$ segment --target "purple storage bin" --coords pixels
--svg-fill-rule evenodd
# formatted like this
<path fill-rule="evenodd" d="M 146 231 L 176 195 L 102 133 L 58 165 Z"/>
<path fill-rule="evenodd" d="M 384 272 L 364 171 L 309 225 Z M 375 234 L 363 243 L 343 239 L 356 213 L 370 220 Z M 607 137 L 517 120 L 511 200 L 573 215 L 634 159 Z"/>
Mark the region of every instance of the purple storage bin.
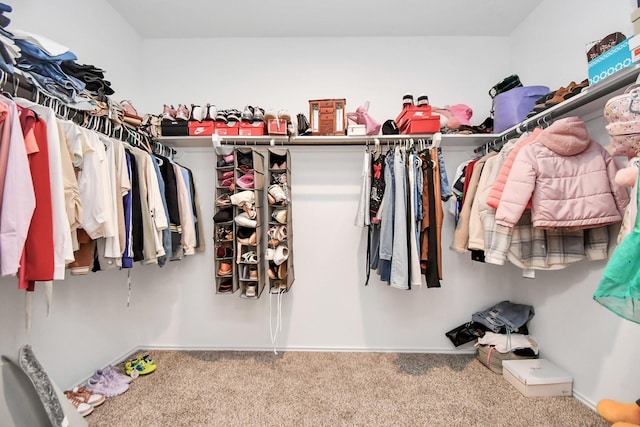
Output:
<path fill-rule="evenodd" d="M 494 120 L 493 133 L 500 133 L 524 120 L 529 112 L 533 110 L 536 101 L 551 90 L 545 86 L 525 86 L 515 88 L 500 94 L 494 98 Z"/>

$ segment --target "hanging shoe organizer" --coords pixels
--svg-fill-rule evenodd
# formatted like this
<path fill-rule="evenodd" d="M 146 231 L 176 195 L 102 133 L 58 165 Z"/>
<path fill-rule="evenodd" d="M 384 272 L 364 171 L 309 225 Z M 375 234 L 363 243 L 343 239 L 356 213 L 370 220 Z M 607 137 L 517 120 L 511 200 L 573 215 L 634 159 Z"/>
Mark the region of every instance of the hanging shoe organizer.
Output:
<path fill-rule="evenodd" d="M 292 217 L 291 207 L 290 154 L 288 149 L 270 148 L 267 152 L 268 177 L 267 198 L 268 213 L 267 246 L 266 256 L 267 260 L 267 274 L 270 292 L 275 293 L 285 292 L 289 290 L 295 278 L 293 258 L 293 249 L 292 245 L 293 239 Z"/>
<path fill-rule="evenodd" d="M 234 168 L 234 153 L 225 155 L 217 155 L 217 162 L 216 173 L 217 179 L 215 193 L 214 235 L 215 249 L 215 279 L 216 293 L 227 294 L 234 293 L 238 288 L 238 282 L 234 270 L 235 258 L 236 254 L 234 212 L 230 197 L 233 193 L 235 175 Z"/>
<path fill-rule="evenodd" d="M 234 152 L 235 162 L 235 178 L 234 193 L 231 197 L 234 208 L 234 216 L 236 253 L 234 273 L 240 290 L 240 297 L 251 299 L 259 298 L 265 286 L 264 269 L 265 269 L 263 244 L 264 224 L 263 202 L 265 181 L 264 162 L 264 156 L 251 148 L 236 148 Z"/>

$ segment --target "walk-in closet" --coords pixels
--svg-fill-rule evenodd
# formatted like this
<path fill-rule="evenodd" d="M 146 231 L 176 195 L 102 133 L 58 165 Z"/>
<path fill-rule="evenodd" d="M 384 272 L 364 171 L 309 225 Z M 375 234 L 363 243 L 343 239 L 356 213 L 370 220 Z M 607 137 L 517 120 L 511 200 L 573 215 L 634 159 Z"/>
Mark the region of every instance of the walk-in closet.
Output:
<path fill-rule="evenodd" d="M 601 399 L 634 402 L 640 397 L 640 326 L 611 312 L 592 299 L 614 250 L 621 221 L 606 222 L 604 258 L 576 260 L 564 268 L 522 268 L 507 259 L 502 265 L 484 261 L 477 251 L 456 247 L 455 191 L 447 193 L 459 177 L 460 166 L 538 128 L 572 116 L 584 123 L 590 139 L 606 147 L 609 141 L 603 109 L 606 102 L 637 81 L 639 65 L 631 65 L 532 121 L 502 133 L 451 133 L 346 135 L 347 116 L 361 106 L 381 125 L 398 117 L 408 94 L 435 107 L 469 105 L 469 124 L 478 128 L 492 113 L 491 87 L 515 73 L 524 86 L 544 86 L 552 90 L 588 79 L 586 45 L 611 33 L 635 34 L 630 14 L 638 7 L 635 1 L 512 1 L 336 2 L 217 2 L 21 0 L 11 2 L 5 31 L 20 30 L 46 37 L 53 52 L 65 46 L 75 54 L 78 64 L 90 64 L 103 71 L 114 100 L 130 102 L 140 115 L 162 116 L 164 106 L 199 105 L 207 115 L 211 105 L 229 109 L 307 117 L 314 131 L 304 136 L 199 135 L 146 137 L 113 128 L 108 116 L 81 123 L 65 102 L 33 100 L 34 86 L 13 77 L 0 65 L 0 100 L 29 98 L 36 103 L 34 119 L 65 118 L 95 135 L 95 147 L 71 151 L 71 160 L 105 145 L 106 156 L 122 157 L 123 175 L 112 182 L 123 194 L 134 188 L 152 213 L 142 219 L 156 232 L 139 248 L 114 238 L 100 244 L 81 275 L 59 270 L 52 282 L 36 281 L 32 288 L 4 270 L 5 253 L 0 253 L 4 277 L 0 278 L 0 354 L 33 367 L 33 355 L 60 392 L 80 386 L 105 368 L 133 361 L 148 370 L 130 383 L 155 378 L 147 396 L 188 378 L 210 378 L 207 386 L 194 382 L 195 399 L 204 408 L 209 386 L 222 411 L 176 408 L 187 392 L 182 388 L 135 424 L 127 415 L 101 422 L 99 410 L 69 425 L 276 425 L 278 413 L 282 425 L 403 425 L 411 422 L 406 413 L 420 412 L 416 425 L 607 425 L 595 411 Z M 472 315 L 502 301 L 530 305 L 536 313 L 527 323 L 528 334 L 535 339 L 540 358 L 547 359 L 571 376 L 570 397 L 525 397 L 501 376 L 479 364 L 473 342 L 455 346 L 445 333 L 471 320 Z M 407 199 L 406 212 L 430 204 L 433 233 L 422 240 L 431 249 L 428 262 L 397 262 L 390 278 L 371 266 L 376 239 L 368 209 L 362 210 L 363 173 L 381 153 L 409 162 L 405 178 L 438 189 L 434 194 Z M 13 362 L 3 359 L 4 387 L 0 395 L 0 425 L 20 426 L 23 402 L 40 395 L 10 389 Z M 515 403 L 515 408 L 544 406 L 531 424 L 520 418 L 495 420 L 491 412 Z M 471 373 L 485 379 L 471 395 L 476 401 L 457 411 L 459 395 Z M 162 176 L 162 188 L 125 182 L 128 155 L 134 156 L 136 182 Z M 315 120 L 329 113 L 342 135 L 318 135 Z M 435 380 L 452 394 L 437 402 L 420 400 Z M 176 211 L 167 209 L 165 184 L 174 179 Z M 388 414 L 375 420 L 360 415 L 374 412 L 378 402 Z M 80 233 L 64 252 L 74 244 L 91 244 L 91 237 Z M 128 260 L 108 256 L 111 251 L 131 250 Z M 314 107 L 311 100 L 337 100 L 329 107 Z M 408 258 L 421 255 L 407 243 L 402 249 Z M 324 402 L 306 414 L 307 399 Z M 256 386 L 248 397 L 234 385 Z M 117 196 L 110 206 L 115 217 L 122 201 Z M 406 226 L 407 240 L 422 231 Z M 486 388 L 499 389 L 496 397 L 484 397 Z M 626 158 L 615 157 L 617 168 L 627 167 Z M 408 395 L 387 396 L 385 383 L 394 391 Z M 335 368 L 340 381 L 323 375 Z M 293 377 L 273 374 L 282 368 Z M 103 408 L 114 410 L 109 396 Z M 119 143 L 104 142 L 104 133 Z"/>

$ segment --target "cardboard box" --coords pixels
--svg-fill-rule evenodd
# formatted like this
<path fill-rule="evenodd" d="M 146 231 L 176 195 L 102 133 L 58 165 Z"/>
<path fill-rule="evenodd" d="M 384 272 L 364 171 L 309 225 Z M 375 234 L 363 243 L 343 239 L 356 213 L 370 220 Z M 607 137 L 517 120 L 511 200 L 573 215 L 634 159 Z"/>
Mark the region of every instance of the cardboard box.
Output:
<path fill-rule="evenodd" d="M 631 58 L 634 63 L 639 62 L 640 62 L 640 35 L 635 35 L 629 39 L 629 49 L 631 54 Z"/>
<path fill-rule="evenodd" d="M 440 131 L 440 116 L 436 115 L 429 117 L 415 117 L 407 122 L 405 127 L 400 129 L 400 134 L 426 134 L 435 133 Z"/>
<path fill-rule="evenodd" d="M 188 122 L 189 132 L 189 136 L 203 136 L 212 135 L 214 132 L 214 121 L 205 121 L 201 122 L 195 121 Z"/>
<path fill-rule="evenodd" d="M 632 12 L 631 17 L 631 21 L 633 25 L 634 30 L 634 34 L 638 35 L 639 33 L 640 35 L 640 8 L 637 8 Z"/>
<path fill-rule="evenodd" d="M 162 136 L 188 136 L 189 132 L 188 121 L 175 121 L 163 120 L 161 123 L 161 132 Z"/>
<path fill-rule="evenodd" d="M 265 135 L 266 131 L 266 126 L 265 122 L 261 121 L 254 122 L 240 122 L 239 135 L 246 136 L 261 136 Z"/>
<path fill-rule="evenodd" d="M 287 121 L 280 119 L 270 119 L 267 124 L 268 134 L 271 135 L 287 135 Z"/>
<path fill-rule="evenodd" d="M 235 136 L 239 135 L 239 122 L 233 121 L 227 123 L 220 121 L 215 121 L 214 124 L 214 133 L 225 136 Z"/>
<path fill-rule="evenodd" d="M 593 85 L 626 67 L 633 65 L 629 45 L 630 37 L 597 57 L 591 61 L 588 62 L 588 71 L 589 85 Z"/>
<path fill-rule="evenodd" d="M 502 362 L 503 370 L 503 377 L 517 389 L 526 397 L 553 396 L 572 396 L 572 376 L 546 359 L 529 359 L 527 360 L 505 360 Z"/>

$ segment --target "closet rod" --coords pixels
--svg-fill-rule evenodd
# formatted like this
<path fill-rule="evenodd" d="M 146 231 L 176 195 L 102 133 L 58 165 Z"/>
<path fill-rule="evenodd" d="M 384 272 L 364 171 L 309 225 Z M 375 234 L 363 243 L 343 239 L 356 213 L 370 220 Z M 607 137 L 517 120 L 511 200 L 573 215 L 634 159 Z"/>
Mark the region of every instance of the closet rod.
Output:
<path fill-rule="evenodd" d="M 400 135 L 345 136 L 300 136 L 296 137 L 276 136 L 221 136 L 213 135 L 212 138 L 218 140 L 221 144 L 228 145 L 262 145 L 283 146 L 287 145 L 294 146 L 312 146 L 335 145 L 347 146 L 366 145 L 371 145 L 375 144 L 377 139 L 381 143 L 390 143 L 396 141 L 403 142 L 412 141 L 416 142 L 423 141 L 430 143 L 432 142 L 436 134 L 430 135 Z"/>
<path fill-rule="evenodd" d="M 584 89 L 578 94 L 561 103 L 555 105 L 523 121 L 499 135 L 491 141 L 475 149 L 475 153 L 485 153 L 492 149 L 500 150 L 503 143 L 537 126 L 543 126 L 551 124 L 555 120 L 571 112 L 600 98 L 607 96 L 612 96 L 616 92 L 635 82 L 640 72 L 640 65 L 633 66 L 624 68 L 613 75 L 595 84 Z"/>

